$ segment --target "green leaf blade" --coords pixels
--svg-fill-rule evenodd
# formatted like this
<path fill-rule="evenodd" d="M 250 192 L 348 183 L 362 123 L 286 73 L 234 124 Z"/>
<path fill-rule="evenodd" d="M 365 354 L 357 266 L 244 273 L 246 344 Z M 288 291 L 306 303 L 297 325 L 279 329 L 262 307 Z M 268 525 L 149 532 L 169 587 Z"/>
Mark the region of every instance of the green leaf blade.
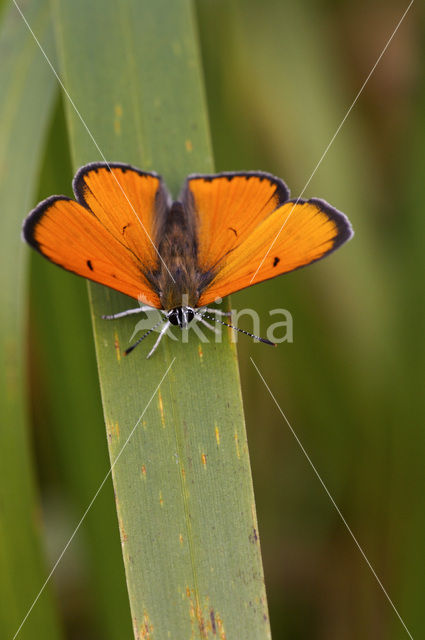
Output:
<path fill-rule="evenodd" d="M 12 638 L 24 622 L 18 636 L 23 640 L 36 637 L 61 638 L 58 618 L 49 587 L 41 594 L 36 607 L 29 613 L 28 622 L 24 620 L 45 581 L 47 573 L 41 546 L 41 523 L 35 477 L 27 421 L 27 403 L 24 367 L 25 325 L 26 313 L 24 279 L 26 264 L 26 250 L 20 236 L 22 220 L 33 203 L 37 176 L 41 162 L 41 150 L 55 95 L 55 82 L 44 61 L 39 58 L 37 45 L 15 7 L 11 6 L 4 14 L 0 38 L 0 56 L 2 63 L 0 70 L 0 198 L 2 205 L 0 224 L 0 284 L 3 302 L 0 306 L 0 405 L 1 409 L 0 446 L 1 465 L 3 476 L 0 494 L 0 637 Z M 37 0 L 28 7 L 28 15 L 37 28 L 44 47 L 52 53 L 53 39 L 48 4 L 43 0 Z"/>
<path fill-rule="evenodd" d="M 270 638 L 253 493 L 235 348 L 226 329 L 222 344 L 204 343 L 191 332 L 187 345 L 166 337 L 152 359 L 144 359 L 153 342 L 148 339 L 125 359 L 122 355 L 135 328 L 134 317 L 106 323 L 101 317 L 136 305 L 126 297 L 97 285 L 90 285 L 96 346 L 119 523 L 135 637 L 206 638 L 213 633 L 219 637 Z M 192 6 L 188 1 L 150 3 L 127 1 L 120 4 L 119 16 L 114 2 L 75 3 L 72 8 L 63 0 L 55 1 L 58 42 L 64 83 L 93 137 L 96 146 L 70 104 L 68 104 L 69 127 L 75 168 L 91 160 L 124 161 L 162 174 L 175 197 L 188 172 L 211 172 L 213 168 Z"/>

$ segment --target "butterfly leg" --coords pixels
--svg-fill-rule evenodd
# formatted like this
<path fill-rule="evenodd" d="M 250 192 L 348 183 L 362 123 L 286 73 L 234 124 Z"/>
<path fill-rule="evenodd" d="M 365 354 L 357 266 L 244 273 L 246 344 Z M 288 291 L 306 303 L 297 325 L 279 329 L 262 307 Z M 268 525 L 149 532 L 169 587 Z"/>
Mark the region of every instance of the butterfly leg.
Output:
<path fill-rule="evenodd" d="M 167 321 L 164 326 L 161 330 L 157 339 L 154 345 L 151 350 L 147 355 L 147 359 L 150 358 L 157 348 L 163 336 L 169 327 L 170 327 L 171 323 Z"/>
<path fill-rule="evenodd" d="M 139 307 L 131 309 L 111 315 L 101 315 L 102 319 L 112 320 L 143 312 L 151 311 L 153 307 L 145 306 L 141 306 L 143 307 Z"/>

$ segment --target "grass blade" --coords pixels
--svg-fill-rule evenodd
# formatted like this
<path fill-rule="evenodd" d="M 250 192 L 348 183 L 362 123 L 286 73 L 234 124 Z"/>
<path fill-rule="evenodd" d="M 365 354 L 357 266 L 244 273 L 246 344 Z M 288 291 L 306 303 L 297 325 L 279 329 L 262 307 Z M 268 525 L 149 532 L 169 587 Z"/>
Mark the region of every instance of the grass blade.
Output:
<path fill-rule="evenodd" d="M 226 333 L 223 344 L 202 344 L 192 334 L 187 345 L 166 340 L 148 363 L 141 347 L 125 360 L 120 355 L 134 329 L 134 322 L 125 319 L 112 326 L 100 319 L 100 315 L 125 309 L 131 302 L 123 296 L 95 285 L 90 286 L 98 361 L 111 460 L 114 464 L 113 477 L 135 637 L 207 638 L 210 633 L 219 637 L 270 638 L 257 526 L 235 350 Z M 98 147 L 68 102 L 69 131 L 75 167 L 104 155 L 109 161 L 125 161 L 162 173 L 175 196 L 187 172 L 213 170 L 192 7 L 187 1 L 149 3 L 127 0 L 118 6 L 113 2 L 71 3 L 55 0 L 55 20 L 63 80 Z M 169 369 L 158 393 L 156 387 Z M 134 428 L 129 445 L 122 449 Z"/>
<path fill-rule="evenodd" d="M 39 435 L 38 454 L 39 464 L 43 471 L 44 489 L 50 509 L 44 513 L 52 519 L 50 530 L 52 534 L 51 554 L 52 562 L 56 560 L 109 467 L 86 283 L 45 260 L 35 252 L 31 252 L 31 312 L 30 319 L 34 363 L 31 380 L 33 420 Z M 65 623 L 77 637 L 86 633 L 87 628 L 96 628 L 102 640 L 118 640 L 131 637 L 131 623 L 119 535 L 117 530 L 115 505 L 110 499 L 112 485 L 111 481 L 96 501 L 96 508 L 85 521 L 84 527 L 75 544 L 71 546 L 53 579 L 56 583 Z M 40 199 L 47 193 L 72 194 L 72 171 L 62 101 L 59 101 L 51 126 L 40 184 Z M 62 535 L 58 535 L 61 520 L 65 526 Z M 80 408 L 84 406 L 84 420 Z"/>
<path fill-rule="evenodd" d="M 26 310 L 24 292 L 25 249 L 19 235 L 24 214 L 32 205 L 41 157 L 41 149 L 55 93 L 55 83 L 41 59 L 36 54 L 36 45 L 16 9 L 13 5 L 5 14 L 0 35 L 0 57 L 2 61 L 0 73 L 0 196 L 2 207 L 0 234 L 0 284 L 2 295 L 0 310 L 0 400 L 2 418 L 0 428 L 0 449 L 2 474 L 5 481 L 0 485 L 0 637 L 12 639 L 45 579 L 46 574 L 39 541 L 40 529 L 34 474 L 26 424 L 26 393 L 23 367 L 25 323 Z M 21 639 L 38 637 L 61 638 L 55 610 L 48 589 L 40 599 L 31 616 L 31 625 L 25 625 L 19 635 Z M 37 0 L 28 7 L 29 17 L 37 27 L 44 46 L 51 52 L 53 43 L 48 3 L 43 0 Z"/>

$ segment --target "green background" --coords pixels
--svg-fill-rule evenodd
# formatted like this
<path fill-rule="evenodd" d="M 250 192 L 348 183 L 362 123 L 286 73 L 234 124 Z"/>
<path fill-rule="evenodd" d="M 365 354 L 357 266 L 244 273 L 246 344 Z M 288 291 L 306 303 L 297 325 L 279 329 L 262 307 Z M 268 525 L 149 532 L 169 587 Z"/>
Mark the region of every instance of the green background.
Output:
<path fill-rule="evenodd" d="M 271 349 L 242 336 L 237 343 L 273 639 L 396 638 L 408 637 L 251 363 L 252 356 L 415 639 L 424 633 L 423 602 L 425 554 L 424 441 L 424 259 L 425 98 L 423 8 L 416 2 L 304 193 L 306 197 L 323 197 L 348 215 L 357 233 L 351 242 L 325 261 L 232 296 L 234 309 L 253 308 L 261 315 L 261 332 L 264 336 L 273 308 L 287 308 L 294 318 L 294 342 Z M 408 3 L 305 1 L 299 2 L 200 0 L 196 3 L 216 170 L 264 169 L 284 178 L 295 197 L 300 193 Z M 96 486 L 108 465 L 85 283 L 31 255 L 31 295 L 27 355 L 30 366 L 31 445 L 42 508 L 43 533 L 49 566 L 55 561 L 88 499 L 87 486 Z M 131 637 L 121 563 L 105 566 L 95 520 L 115 526 L 112 489 L 108 484 L 55 575 L 53 586 L 67 638 Z M 39 192 L 31 205 L 52 193 L 69 193 L 72 174 L 61 99 L 52 115 Z M 78 451 L 73 436 L 81 405 L 96 427 Z M 113 601 L 97 587 L 105 579 L 116 585 Z M 240 326 L 251 330 L 248 318 Z"/>

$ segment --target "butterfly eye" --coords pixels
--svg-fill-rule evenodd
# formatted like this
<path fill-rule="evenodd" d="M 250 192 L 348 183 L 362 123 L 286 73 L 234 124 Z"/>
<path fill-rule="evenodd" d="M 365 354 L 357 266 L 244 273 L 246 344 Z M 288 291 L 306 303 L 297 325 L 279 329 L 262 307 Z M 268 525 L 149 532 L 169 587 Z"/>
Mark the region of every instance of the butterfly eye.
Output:
<path fill-rule="evenodd" d="M 167 317 L 170 323 L 175 326 L 179 326 L 181 323 L 181 310 L 179 309 L 173 309 L 168 313 Z"/>
<path fill-rule="evenodd" d="M 180 307 L 172 310 L 167 314 L 167 318 L 172 325 L 177 326 L 181 328 L 186 328 L 188 324 L 192 321 L 195 316 L 194 310 L 189 307 Z"/>

